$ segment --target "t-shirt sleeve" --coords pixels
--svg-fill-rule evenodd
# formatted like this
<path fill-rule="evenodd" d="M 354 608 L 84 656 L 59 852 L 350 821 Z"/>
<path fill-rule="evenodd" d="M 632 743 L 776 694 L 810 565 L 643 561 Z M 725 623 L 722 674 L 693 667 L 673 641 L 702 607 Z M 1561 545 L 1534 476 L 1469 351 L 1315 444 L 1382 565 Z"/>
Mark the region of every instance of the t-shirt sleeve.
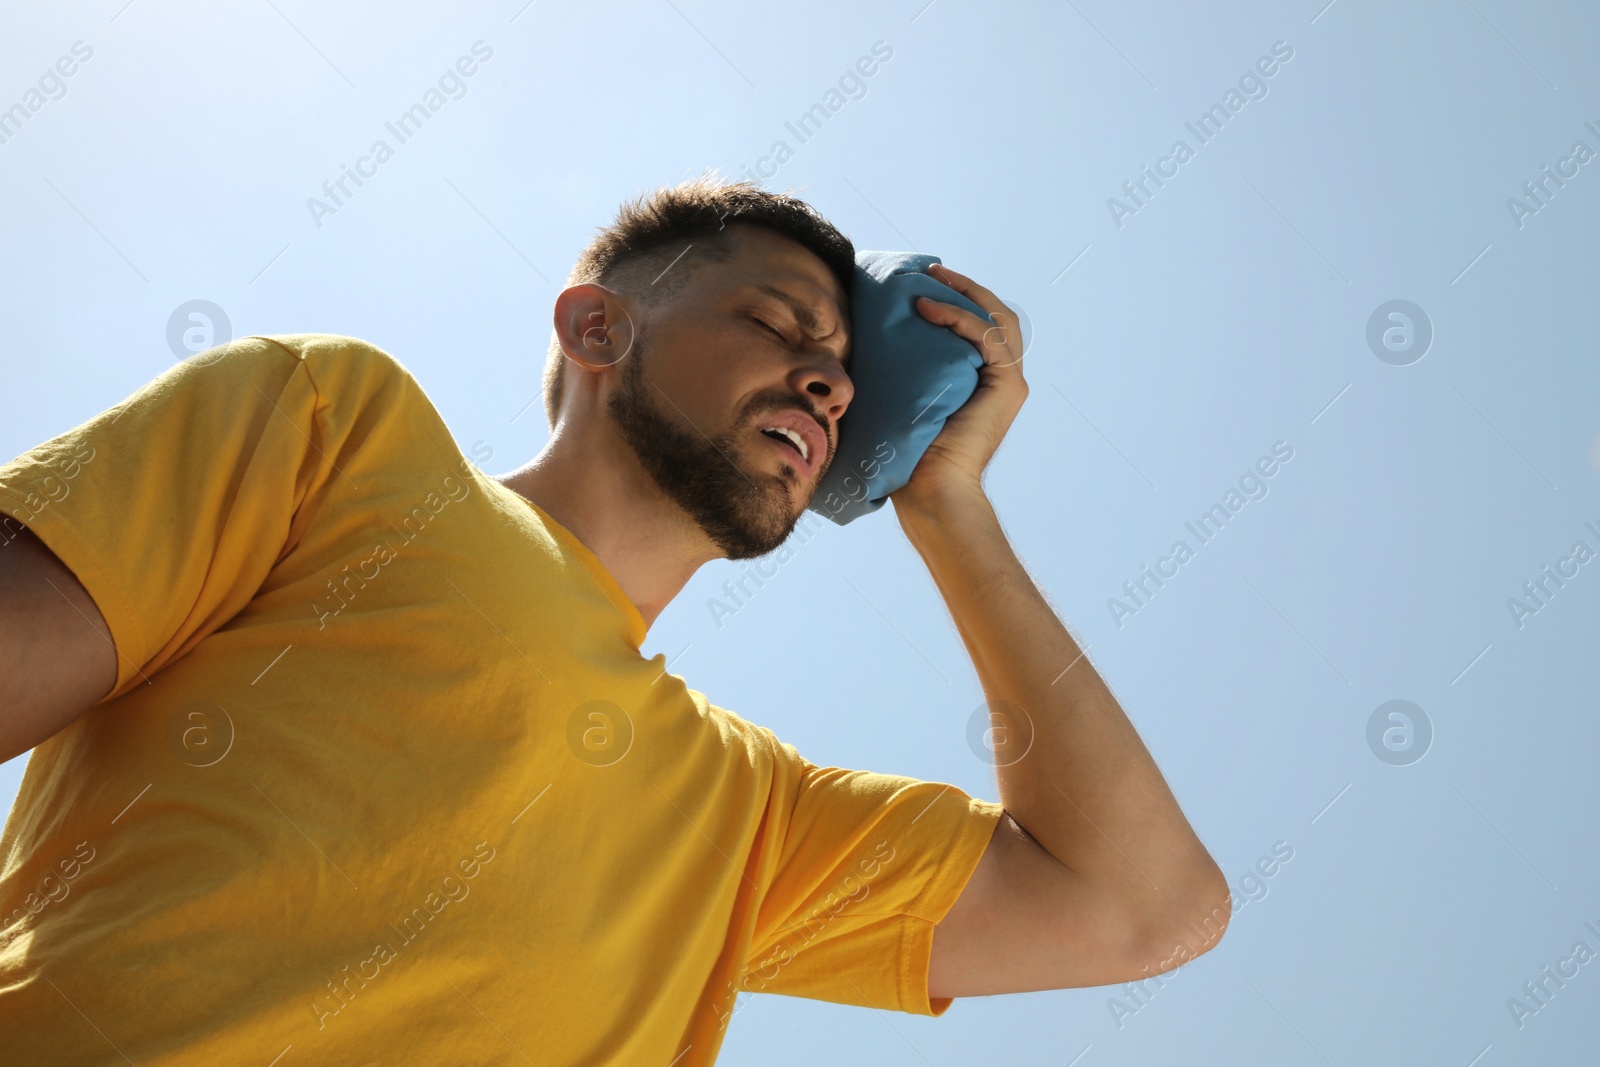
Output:
<path fill-rule="evenodd" d="M 293 547 L 316 497 L 337 473 L 338 442 L 328 440 L 326 410 L 329 406 L 300 351 L 266 338 L 248 336 L 202 353 L 168 369 L 122 403 L 0 466 L 0 550 L 25 525 L 76 575 L 107 621 L 118 655 L 117 681 L 105 701 L 120 695 L 180 657 L 246 607 L 276 562 Z M 390 357 L 353 339 L 339 339 L 359 348 L 354 358 Z"/>
<path fill-rule="evenodd" d="M 952 998 L 929 999 L 928 983 L 933 931 L 962 892 L 984 852 L 1004 809 L 1000 804 L 974 798 L 952 785 L 866 771 L 818 766 L 800 757 L 791 745 L 777 743 L 779 768 L 774 777 L 775 824 L 782 828 L 782 841 L 762 900 L 744 976 L 743 989 L 933 1016 L 945 1014 Z"/>

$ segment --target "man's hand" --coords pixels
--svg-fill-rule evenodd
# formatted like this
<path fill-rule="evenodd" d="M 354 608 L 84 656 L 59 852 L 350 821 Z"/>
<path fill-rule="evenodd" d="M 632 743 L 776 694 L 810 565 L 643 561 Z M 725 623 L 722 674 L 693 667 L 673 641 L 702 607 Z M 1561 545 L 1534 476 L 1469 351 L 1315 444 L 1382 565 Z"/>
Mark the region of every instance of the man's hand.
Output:
<path fill-rule="evenodd" d="M 928 322 L 947 327 L 976 347 L 984 359 L 976 391 L 947 421 L 916 466 L 908 484 L 891 496 L 898 504 L 926 501 L 953 490 L 981 489 L 981 476 L 1029 393 L 1022 371 L 1022 339 L 1018 318 L 996 295 L 965 276 L 936 263 L 929 270 L 929 275 L 967 297 L 993 316 L 994 325 L 953 304 L 926 298 L 917 299 L 917 310 Z"/>

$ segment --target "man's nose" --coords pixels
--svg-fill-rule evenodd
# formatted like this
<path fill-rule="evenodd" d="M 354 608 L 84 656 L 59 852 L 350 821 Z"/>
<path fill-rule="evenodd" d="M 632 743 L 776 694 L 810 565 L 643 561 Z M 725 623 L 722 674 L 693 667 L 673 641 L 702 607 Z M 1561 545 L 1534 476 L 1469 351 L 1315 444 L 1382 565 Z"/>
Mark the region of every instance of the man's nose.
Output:
<path fill-rule="evenodd" d="M 832 422 L 836 421 L 845 411 L 853 397 L 853 384 L 848 375 L 832 355 L 828 354 L 795 370 L 791 376 L 791 387 L 805 394 L 812 405 Z"/>

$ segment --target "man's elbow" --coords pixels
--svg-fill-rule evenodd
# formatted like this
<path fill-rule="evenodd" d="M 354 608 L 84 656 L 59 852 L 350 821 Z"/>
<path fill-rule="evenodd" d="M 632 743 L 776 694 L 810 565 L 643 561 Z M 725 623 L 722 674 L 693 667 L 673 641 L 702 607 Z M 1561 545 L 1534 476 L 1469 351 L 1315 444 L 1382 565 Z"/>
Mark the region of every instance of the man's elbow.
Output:
<path fill-rule="evenodd" d="M 1208 859 L 1180 892 L 1175 892 L 1172 907 L 1150 923 L 1147 954 L 1158 962 L 1150 967 L 1154 973 L 1175 968 L 1215 948 L 1226 931 L 1232 911 L 1232 892 L 1221 869 Z"/>
<path fill-rule="evenodd" d="M 1112 973 L 1102 984 L 1145 980 L 1178 968 L 1218 946 L 1226 930 L 1232 910 L 1230 889 L 1220 869 L 1208 858 L 1180 883 L 1176 879 L 1164 878 L 1159 908 L 1146 905 L 1138 919 L 1131 918 L 1127 927 L 1131 935 Z"/>

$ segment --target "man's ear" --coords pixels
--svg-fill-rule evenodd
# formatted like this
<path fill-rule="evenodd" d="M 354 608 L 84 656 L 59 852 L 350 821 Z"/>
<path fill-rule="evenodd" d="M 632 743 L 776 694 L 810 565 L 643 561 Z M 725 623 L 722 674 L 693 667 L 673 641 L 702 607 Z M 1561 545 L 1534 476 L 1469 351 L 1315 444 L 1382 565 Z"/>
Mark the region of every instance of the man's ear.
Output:
<path fill-rule="evenodd" d="M 582 371 L 600 371 L 619 363 L 633 350 L 637 329 L 621 295 L 597 283 L 584 283 L 564 289 L 555 300 L 554 327 L 563 354 Z"/>

